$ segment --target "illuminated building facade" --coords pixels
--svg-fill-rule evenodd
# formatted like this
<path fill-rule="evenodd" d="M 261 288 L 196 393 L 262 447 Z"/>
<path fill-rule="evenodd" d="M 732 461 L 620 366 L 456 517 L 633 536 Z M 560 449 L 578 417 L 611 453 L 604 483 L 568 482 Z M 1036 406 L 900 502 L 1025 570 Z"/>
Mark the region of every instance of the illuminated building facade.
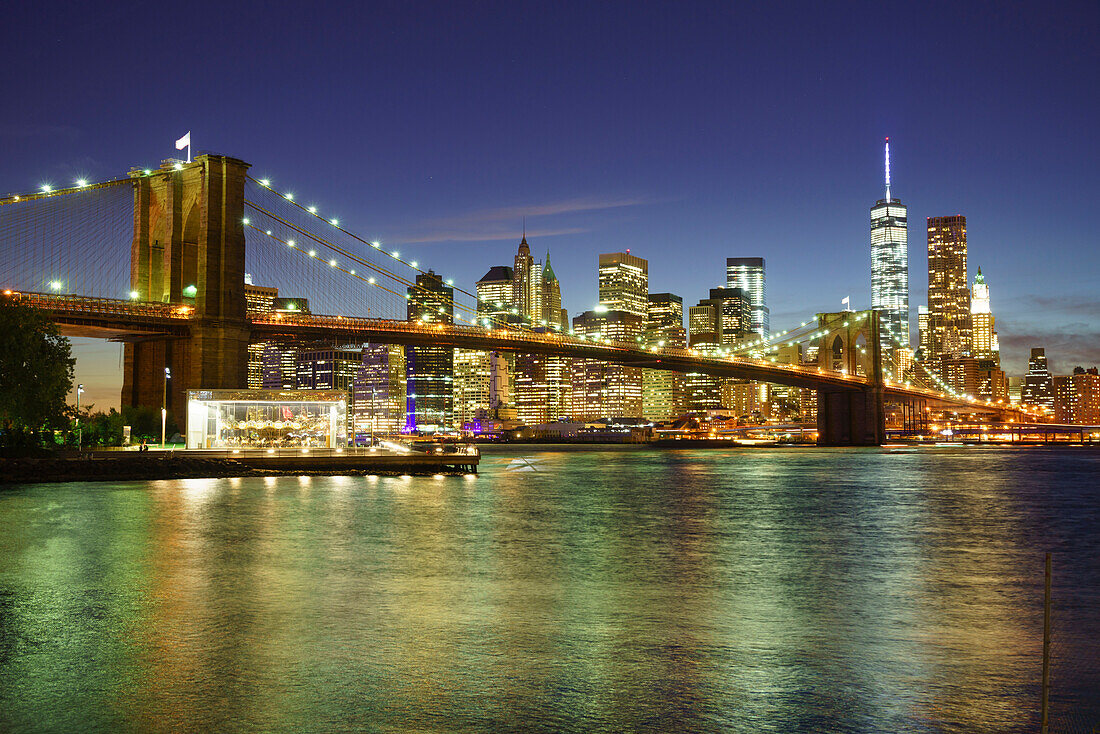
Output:
<path fill-rule="evenodd" d="M 246 282 L 244 289 L 246 304 L 246 309 L 249 313 L 264 314 L 271 314 L 274 310 L 274 304 L 278 296 L 278 289 L 274 287 L 255 286 L 250 282 L 250 278 L 246 273 Z M 260 389 L 264 387 L 264 351 L 269 342 L 265 341 L 256 341 L 248 343 L 247 350 L 247 385 L 249 389 Z"/>
<path fill-rule="evenodd" d="M 411 432 L 440 430 L 452 427 L 454 415 L 454 397 L 452 387 L 454 372 L 454 348 L 431 346 L 411 346 L 406 348 L 406 430 Z M 453 324 L 453 288 L 445 284 L 441 276 L 430 272 L 418 274 L 415 285 L 407 288 L 407 319 L 425 324 L 440 323 Z"/>
<path fill-rule="evenodd" d="M 929 217 L 927 223 L 929 323 L 930 335 L 929 354 L 924 357 L 938 364 L 946 357 L 970 356 L 972 349 L 970 306 L 970 294 L 967 272 L 967 232 L 965 215 Z"/>
<path fill-rule="evenodd" d="M 991 311 L 989 288 L 979 267 L 973 283 L 970 311 L 971 315 L 972 345 L 974 356 L 980 359 L 994 360 L 999 364 L 1000 360 L 999 347 L 995 326 L 994 316 Z"/>
<path fill-rule="evenodd" d="M 353 401 L 353 385 L 361 364 L 361 349 L 351 348 L 322 347 L 313 349 L 298 350 L 295 370 L 297 390 L 338 390 L 346 396 L 346 404 L 351 405 Z"/>
<path fill-rule="evenodd" d="M 711 288 L 708 299 L 700 301 L 700 305 L 708 304 L 714 306 L 715 325 L 719 343 L 725 345 L 736 345 L 745 340 L 750 334 L 754 334 L 751 300 L 741 288 Z"/>
<path fill-rule="evenodd" d="M 643 415 L 647 420 L 664 421 L 681 415 L 687 408 L 685 375 L 667 370 L 643 369 Z M 683 323 L 683 307 L 682 298 L 672 293 L 658 293 L 647 296 L 649 304 L 643 343 L 645 347 L 686 347 L 686 334 Z"/>
<path fill-rule="evenodd" d="M 506 266 L 493 266 L 476 285 L 478 301 L 478 313 L 486 327 L 496 328 L 504 323 L 517 323 L 521 321 L 513 299 L 515 277 L 513 268 Z M 509 405 L 512 399 L 510 387 L 514 368 L 514 355 L 502 352 L 489 352 L 490 371 L 489 404 L 494 417 L 501 408 Z"/>
<path fill-rule="evenodd" d="M 514 386 L 516 417 L 522 423 L 529 426 L 543 424 L 569 418 L 573 416 L 573 378 L 574 360 L 563 357 L 539 354 L 520 353 L 516 355 L 516 377 Z"/>
<path fill-rule="evenodd" d="M 274 341 L 269 341 L 264 344 L 262 356 L 262 388 L 269 390 L 283 390 L 296 389 L 297 383 L 296 375 L 297 357 L 297 347 L 290 343 Z"/>
<path fill-rule="evenodd" d="M 931 333 L 929 325 L 929 313 L 927 305 L 922 305 L 918 307 L 918 342 L 917 359 L 923 361 L 930 358 L 931 354 Z"/>
<path fill-rule="evenodd" d="M 718 308 L 714 302 L 705 299 L 696 306 L 689 308 L 688 322 L 689 326 L 689 347 L 704 354 L 713 354 L 720 348 L 720 332 Z M 685 397 L 687 410 L 700 411 L 715 409 L 721 406 L 721 386 L 718 378 L 702 373 L 686 373 L 685 378 Z"/>
<path fill-rule="evenodd" d="M 943 379 L 955 392 L 968 397 L 977 397 L 979 382 L 979 364 L 977 359 L 972 357 L 944 357 L 942 363 Z"/>
<path fill-rule="evenodd" d="M 891 198 L 889 143 L 887 138 L 885 165 L 885 198 L 877 201 L 870 211 L 871 287 L 871 308 L 880 312 L 880 322 L 882 333 L 882 351 L 884 356 L 892 354 L 896 343 L 904 347 L 910 347 L 909 322 L 909 284 L 907 238 L 907 209 L 900 199 Z"/>
<path fill-rule="evenodd" d="M 644 325 L 648 312 L 648 260 L 632 255 L 628 252 L 600 254 L 598 277 L 599 303 L 610 311 L 620 311 L 636 315 L 641 319 L 640 324 Z M 636 334 L 630 334 L 630 340 L 641 334 L 643 329 L 639 328 Z"/>
<path fill-rule="evenodd" d="M 547 252 L 545 264 L 539 263 L 537 268 L 538 272 L 537 287 L 537 313 L 536 324 L 540 326 L 547 326 L 554 330 L 568 331 L 568 323 L 565 311 L 562 307 L 560 288 L 559 282 L 550 263 L 549 253 Z"/>
<path fill-rule="evenodd" d="M 1053 382 L 1044 348 L 1031 348 L 1028 371 L 1024 377 L 1024 381 L 1021 390 L 1021 399 L 1024 404 L 1049 409 L 1052 413 L 1054 409 L 1054 399 Z"/>
<path fill-rule="evenodd" d="M 1053 377 L 1055 422 L 1060 423 L 1083 425 L 1100 425 L 1100 374 L 1095 366 L 1086 370 L 1077 366 L 1071 375 Z"/>
<path fill-rule="evenodd" d="M 483 351 L 455 348 L 453 355 L 453 379 L 452 383 L 455 426 L 460 428 L 467 423 L 483 419 L 489 416 L 491 392 L 491 364 L 490 353 Z"/>
<path fill-rule="evenodd" d="M 372 434 L 398 434 L 405 425 L 406 395 L 406 370 L 404 348 L 398 345 L 368 344 L 362 348 L 360 366 L 353 385 L 352 420 L 355 441 L 362 441 Z"/>
<path fill-rule="evenodd" d="M 769 394 L 769 383 L 729 379 L 721 381 L 721 393 L 720 397 L 721 407 L 731 410 L 737 416 L 750 416 L 754 418 L 761 418 L 766 416 L 768 412 Z"/>
<path fill-rule="evenodd" d="M 766 338 L 770 332 L 770 312 L 767 306 L 765 268 L 764 258 L 752 257 L 748 258 L 726 258 L 726 278 L 727 288 L 739 288 L 749 296 L 751 310 L 751 319 L 750 330 Z"/>
<path fill-rule="evenodd" d="M 514 259 L 513 274 L 513 284 L 511 301 L 518 314 L 528 319 L 535 318 L 534 303 L 533 273 L 534 261 L 524 234 Z"/>
<path fill-rule="evenodd" d="M 479 315 L 491 318 L 495 321 L 491 325 L 508 321 L 513 306 L 514 270 L 506 266 L 494 266 L 477 282 L 476 289 Z"/>
<path fill-rule="evenodd" d="M 642 370 L 638 367 L 608 363 L 589 359 L 574 359 L 572 373 L 572 409 L 574 417 L 580 420 L 594 420 L 600 418 L 636 418 L 642 416 Z M 632 341 L 644 331 L 645 317 L 631 312 L 616 310 L 586 311 L 573 319 L 573 331 L 579 336 L 602 338 L 618 341 Z"/>

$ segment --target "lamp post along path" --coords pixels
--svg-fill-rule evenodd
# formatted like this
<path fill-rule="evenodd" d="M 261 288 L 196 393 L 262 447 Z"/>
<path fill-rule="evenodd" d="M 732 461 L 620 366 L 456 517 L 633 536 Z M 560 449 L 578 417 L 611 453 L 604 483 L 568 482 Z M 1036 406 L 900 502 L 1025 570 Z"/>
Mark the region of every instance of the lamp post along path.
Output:
<path fill-rule="evenodd" d="M 162 420 L 161 442 L 161 448 L 165 449 L 166 416 L 166 405 L 167 383 L 171 376 L 170 372 L 170 368 L 166 366 L 164 369 L 164 387 L 163 391 L 161 416 Z"/>
<path fill-rule="evenodd" d="M 82 427 L 80 417 L 80 397 L 83 391 L 84 391 L 83 384 L 78 384 L 77 388 L 76 403 L 77 414 L 76 419 L 78 438 L 78 452 L 82 450 Z"/>

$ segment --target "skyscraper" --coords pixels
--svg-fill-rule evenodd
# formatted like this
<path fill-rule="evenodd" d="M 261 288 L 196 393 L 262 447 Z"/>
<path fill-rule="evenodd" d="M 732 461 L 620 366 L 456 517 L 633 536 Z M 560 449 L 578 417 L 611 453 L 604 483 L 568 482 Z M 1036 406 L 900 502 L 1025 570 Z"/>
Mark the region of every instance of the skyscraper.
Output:
<path fill-rule="evenodd" d="M 682 414 L 686 409 L 685 378 L 683 374 L 666 370 L 643 369 L 643 416 L 650 420 L 667 420 Z M 647 347 L 686 347 L 686 334 L 683 323 L 683 309 L 682 298 L 672 293 L 649 294 L 649 307 L 643 343 Z"/>
<path fill-rule="evenodd" d="M 714 306 L 716 317 L 716 329 L 719 343 L 725 345 L 734 345 L 739 343 L 750 334 L 755 333 L 753 327 L 753 314 L 751 300 L 741 288 L 710 288 L 708 299 L 700 301 L 700 305 L 709 303 Z"/>
<path fill-rule="evenodd" d="M 978 359 L 994 359 L 999 364 L 1000 359 L 998 339 L 995 329 L 995 320 L 991 310 L 989 288 L 979 267 L 973 283 L 970 313 L 971 317 L 973 352 Z"/>
<path fill-rule="evenodd" d="M 550 262 L 549 252 L 547 252 L 545 264 L 541 263 L 537 264 L 538 279 L 536 285 L 538 293 L 537 302 L 538 311 L 535 326 L 545 325 L 554 330 L 568 330 L 568 326 L 562 306 L 561 300 L 560 285 Z"/>
<path fill-rule="evenodd" d="M 361 365 L 353 385 L 352 421 L 356 440 L 364 440 L 372 434 L 397 434 L 405 424 L 406 398 L 406 368 L 404 347 L 397 345 L 367 344 L 362 348 Z"/>
<path fill-rule="evenodd" d="M 252 284 L 250 275 L 246 273 L 246 280 L 244 291 L 246 303 L 246 309 L 249 313 L 268 314 L 273 313 L 275 301 L 278 297 L 278 288 L 272 287 L 256 286 Z M 248 360 L 247 365 L 247 385 L 249 389 L 259 389 L 263 387 L 264 373 L 263 353 L 269 342 L 263 341 L 250 341 L 247 347 Z"/>
<path fill-rule="evenodd" d="M 1100 421 L 1100 376 L 1096 367 L 1086 369 L 1079 366 L 1074 369 L 1073 375 L 1053 377 L 1055 422 L 1060 423 L 1097 425 Z"/>
<path fill-rule="evenodd" d="M 406 349 L 407 398 L 406 429 L 410 431 L 450 428 L 453 420 L 453 348 L 433 346 L 411 346 Z M 444 284 L 442 277 L 430 271 L 417 275 L 415 284 L 407 289 L 407 317 L 409 321 L 453 324 L 453 288 Z"/>
<path fill-rule="evenodd" d="M 907 209 L 900 199 L 891 198 L 889 143 L 887 138 L 885 151 L 885 198 L 878 200 L 871 210 L 870 244 L 871 248 L 871 308 L 880 312 L 883 355 L 893 354 L 896 343 L 904 347 L 910 347 L 909 324 L 909 292 L 907 238 Z"/>
<path fill-rule="evenodd" d="M 751 257 L 747 258 L 726 258 L 726 279 L 728 288 L 741 288 L 749 297 L 752 311 L 751 330 L 763 337 L 768 337 L 770 332 L 770 313 L 767 306 L 764 258 Z"/>
<path fill-rule="evenodd" d="M 600 418 L 637 417 L 642 416 L 642 369 L 634 366 L 609 363 L 591 359 L 574 359 L 572 373 L 573 415 L 582 420 L 592 420 Z M 625 310 L 600 310 L 586 311 L 573 319 L 573 330 L 579 336 L 602 338 L 614 341 L 632 341 L 644 331 L 645 317 Z"/>
<path fill-rule="evenodd" d="M 715 300 L 705 299 L 696 306 L 689 308 L 688 322 L 689 326 L 688 340 L 691 348 L 704 354 L 711 354 L 717 351 L 721 342 L 721 331 L 719 311 L 719 305 Z M 721 407 L 721 384 L 719 378 L 703 373 L 686 373 L 685 378 L 685 398 L 687 410 L 706 410 Z"/>
<path fill-rule="evenodd" d="M 1044 348 L 1032 348 L 1029 361 L 1029 368 L 1025 376 L 1021 392 L 1021 399 L 1024 404 L 1046 408 L 1053 413 L 1054 407 L 1054 394 L 1053 381 L 1049 368 Z"/>
<path fill-rule="evenodd" d="M 648 313 L 648 260 L 632 255 L 628 252 L 600 254 L 598 280 L 599 303 L 610 311 L 623 311 L 639 316 L 643 325 Z"/>
<path fill-rule="evenodd" d="M 508 321 L 513 306 L 514 272 L 513 268 L 506 266 L 493 266 L 476 284 L 479 316 L 492 318 L 490 325 L 495 327 L 501 323 Z"/>
<path fill-rule="evenodd" d="M 491 357 L 489 352 L 455 348 L 453 356 L 453 376 L 452 387 L 454 399 L 454 424 L 460 428 L 469 423 L 489 417 L 491 397 Z"/>
<path fill-rule="evenodd" d="M 532 270 L 534 266 L 534 261 L 524 234 L 514 259 L 513 278 L 512 302 L 518 314 L 528 319 L 535 318 L 534 310 L 532 280 Z"/>
<path fill-rule="evenodd" d="M 921 304 L 918 308 L 918 359 L 923 361 L 931 358 L 931 334 L 929 322 L 929 314 L 928 307 Z"/>
<path fill-rule="evenodd" d="M 970 293 L 967 272 L 967 232 L 965 215 L 929 217 L 927 221 L 929 324 L 931 353 L 924 358 L 939 364 L 944 357 L 968 356 L 972 349 L 970 309 Z"/>
<path fill-rule="evenodd" d="M 515 287 L 513 268 L 506 266 L 493 266 L 476 285 L 478 300 L 478 315 L 484 326 L 495 328 L 507 323 L 522 322 L 513 299 Z M 489 353 L 490 371 L 489 399 L 490 411 L 496 411 L 510 404 L 512 400 L 511 385 L 515 361 L 513 354 L 495 351 Z"/>
<path fill-rule="evenodd" d="M 362 352 L 360 348 L 326 346 L 298 351 L 296 369 L 296 388 L 301 389 L 324 390 L 341 390 L 347 394 L 347 405 L 352 406 L 354 402 L 354 383 L 361 366 Z M 353 412 L 349 410 L 346 414 L 348 428 L 352 428 Z"/>

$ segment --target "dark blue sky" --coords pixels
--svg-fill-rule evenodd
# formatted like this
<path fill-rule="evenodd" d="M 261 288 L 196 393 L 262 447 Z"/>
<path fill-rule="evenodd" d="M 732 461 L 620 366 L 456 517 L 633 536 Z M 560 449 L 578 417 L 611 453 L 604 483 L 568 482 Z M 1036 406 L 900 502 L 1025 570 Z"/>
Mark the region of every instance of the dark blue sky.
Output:
<path fill-rule="evenodd" d="M 171 142 L 190 128 L 197 148 L 246 158 L 255 172 L 315 202 L 357 232 L 395 244 L 470 287 L 491 265 L 511 261 L 524 211 L 534 253 L 549 249 L 571 314 L 591 307 L 596 297 L 596 255 L 625 248 L 650 260 L 651 291 L 673 291 L 692 303 L 723 281 L 726 256 L 764 256 L 775 327 L 839 305 L 849 292 L 856 309 L 869 303 L 868 209 L 881 194 L 882 137 L 892 138 L 894 193 L 909 205 L 912 307 L 926 300 L 925 216 L 961 213 L 968 216 L 971 271 L 980 264 L 989 283 L 1007 365 L 1019 371 L 1029 345 L 1046 345 L 1057 371 L 1100 361 L 1097 225 L 1100 89 L 1100 5 L 1092 3 L 1034 4 L 612 3 L 554 4 L 371 3 L 353 5 L 146 3 L 22 3 L 6 10 L 0 37 L 6 103 L 0 123 L 0 190 L 27 190 L 45 179 L 108 178 L 176 154 Z"/>

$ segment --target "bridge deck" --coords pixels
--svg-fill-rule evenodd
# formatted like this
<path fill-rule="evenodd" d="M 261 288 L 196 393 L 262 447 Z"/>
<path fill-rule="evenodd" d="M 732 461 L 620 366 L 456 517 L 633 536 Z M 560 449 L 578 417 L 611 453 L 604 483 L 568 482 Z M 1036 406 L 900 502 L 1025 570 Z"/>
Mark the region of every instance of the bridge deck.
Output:
<path fill-rule="evenodd" d="M 855 392 L 866 388 L 869 382 L 862 376 L 824 370 L 811 365 L 792 365 L 742 357 L 711 357 L 695 350 L 678 348 L 647 349 L 628 343 L 589 340 L 559 333 L 543 333 L 507 328 L 486 329 L 481 327 L 327 315 L 249 313 L 251 329 L 256 340 L 275 339 L 362 342 L 451 347 L 488 351 L 522 352 L 598 360 L 639 367 L 759 381 L 818 390 Z M 51 313 L 65 331 L 74 335 L 110 335 L 125 341 L 186 335 L 188 324 L 197 319 L 193 309 L 186 305 L 36 293 L 18 293 L 21 300 Z M 1016 406 L 965 399 L 919 387 L 887 382 L 884 387 L 886 398 L 897 400 L 922 400 L 944 408 L 1010 414 L 1021 418 L 1027 414 Z"/>

